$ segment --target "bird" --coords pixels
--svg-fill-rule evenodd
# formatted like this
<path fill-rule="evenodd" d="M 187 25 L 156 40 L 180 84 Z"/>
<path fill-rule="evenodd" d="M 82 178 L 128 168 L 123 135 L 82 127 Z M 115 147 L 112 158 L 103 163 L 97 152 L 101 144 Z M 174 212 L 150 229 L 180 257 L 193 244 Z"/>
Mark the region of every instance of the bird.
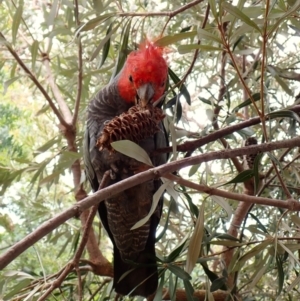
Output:
<path fill-rule="evenodd" d="M 146 40 L 138 49 L 129 53 L 123 67 L 113 80 L 100 90 L 89 103 L 87 110 L 87 116 L 83 150 L 85 167 L 87 178 L 94 192 L 98 190 L 105 173 L 110 172 L 109 185 L 116 183 L 133 175 L 142 167 L 141 163 L 116 151 L 97 147 L 97 143 L 107 123 L 117 116 L 119 116 L 137 104 L 142 107 L 153 106 L 163 98 L 168 78 L 168 66 L 164 57 L 163 48 L 156 45 L 153 41 Z M 155 293 L 158 285 L 158 274 L 155 249 L 156 231 L 161 217 L 163 201 L 161 197 L 155 210 L 147 222 L 139 228 L 131 230 L 134 225 L 149 213 L 154 195 L 162 184 L 161 179 L 155 179 L 137 185 L 100 202 L 98 210 L 101 221 L 113 245 L 113 255 L 114 277 L 113 284 L 116 294 L 147 297 Z M 149 155 L 154 166 L 158 166 L 167 162 L 167 154 L 151 155 L 154 150 L 168 146 L 168 140 L 162 122 L 159 122 L 159 129 L 156 133 L 137 142 Z"/>

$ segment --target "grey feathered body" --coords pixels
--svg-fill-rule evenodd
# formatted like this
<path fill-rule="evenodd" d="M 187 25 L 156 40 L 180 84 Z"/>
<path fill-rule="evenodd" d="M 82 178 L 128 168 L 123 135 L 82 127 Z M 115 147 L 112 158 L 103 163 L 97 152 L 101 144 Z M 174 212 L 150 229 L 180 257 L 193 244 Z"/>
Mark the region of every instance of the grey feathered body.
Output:
<path fill-rule="evenodd" d="M 161 216 L 162 199 L 152 216 L 146 224 L 134 230 L 130 230 L 133 225 L 148 214 L 152 203 L 153 195 L 161 184 L 160 180 L 152 180 L 129 189 L 101 202 L 99 206 L 99 213 L 103 224 L 111 239 L 114 246 L 114 286 L 117 293 L 147 296 L 153 293 L 157 286 L 157 272 L 155 254 L 155 232 Z M 110 179 L 110 185 L 132 176 L 141 163 L 117 152 L 111 152 L 105 149 L 99 151 L 96 146 L 97 140 L 100 136 L 106 122 L 128 110 L 131 105 L 120 98 L 117 88 L 117 76 L 113 82 L 102 89 L 89 104 L 87 116 L 87 127 L 85 135 L 84 156 L 87 176 L 94 191 L 97 191 L 104 173 L 108 170 L 114 169 L 114 178 Z M 168 144 L 161 124 L 162 130 L 153 136 L 142 141 L 138 144 L 149 153 Z M 165 154 L 150 158 L 155 166 L 165 163 L 167 159 Z M 122 275 L 132 269 L 136 269 L 121 280 Z"/>

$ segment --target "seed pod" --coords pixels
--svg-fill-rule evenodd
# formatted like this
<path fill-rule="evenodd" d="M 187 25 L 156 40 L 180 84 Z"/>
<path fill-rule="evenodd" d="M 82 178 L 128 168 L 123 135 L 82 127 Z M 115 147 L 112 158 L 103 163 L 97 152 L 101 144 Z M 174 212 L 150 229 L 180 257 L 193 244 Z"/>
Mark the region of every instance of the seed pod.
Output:
<path fill-rule="evenodd" d="M 126 112 L 125 112 L 120 115 L 115 117 L 105 125 L 101 135 L 97 141 L 96 146 L 101 150 L 105 148 L 111 151 L 114 151 L 110 143 L 121 140 L 130 140 L 136 143 L 148 137 L 152 136 L 156 133 L 160 131 L 159 123 L 164 119 L 165 115 L 161 109 L 156 107 L 150 106 L 143 108 L 138 104 L 132 107 Z"/>

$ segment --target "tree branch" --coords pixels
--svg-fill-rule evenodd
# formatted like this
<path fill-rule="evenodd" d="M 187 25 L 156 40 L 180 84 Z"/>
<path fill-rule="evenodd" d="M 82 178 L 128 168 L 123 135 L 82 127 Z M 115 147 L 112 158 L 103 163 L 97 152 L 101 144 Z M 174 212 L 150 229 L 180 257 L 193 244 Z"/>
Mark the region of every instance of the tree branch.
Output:
<path fill-rule="evenodd" d="M 0 269 L 2 269 L 27 249 L 46 235 L 69 219 L 105 199 L 110 198 L 114 195 L 132 187 L 150 180 L 154 178 L 161 177 L 165 174 L 171 173 L 182 168 L 193 165 L 218 159 L 227 159 L 238 156 L 254 154 L 260 152 L 265 152 L 283 148 L 296 147 L 300 147 L 300 137 L 292 139 L 238 148 L 234 149 L 211 152 L 171 162 L 145 171 L 103 189 L 97 192 L 72 206 L 56 216 L 45 222 L 34 231 L 18 242 L 12 247 L 7 250 L 4 254 L 0 256 Z M 288 209 L 297 211 L 300 210 L 300 203 L 292 201 L 287 202 L 289 205 Z M 275 200 L 274 204 L 279 201 Z"/>
<path fill-rule="evenodd" d="M 50 66 L 50 59 L 46 53 L 43 57 L 43 63 L 45 67 L 46 71 L 46 79 L 50 87 L 59 107 L 62 114 L 68 125 L 67 128 L 71 127 L 72 121 L 72 114 L 68 106 L 62 96 L 58 87 L 55 82 Z"/>
<path fill-rule="evenodd" d="M 82 85 L 83 63 L 82 58 L 82 46 L 80 34 L 79 32 L 77 40 L 78 44 L 78 70 L 77 89 L 77 94 L 75 104 L 73 117 L 72 122 L 72 126 L 73 124 L 74 128 L 77 121 L 80 103 L 81 99 Z M 75 14 L 76 25 L 79 26 L 80 24 L 79 15 L 78 0 L 75 0 L 75 9 L 74 16 Z"/>
<path fill-rule="evenodd" d="M 215 141 L 221 138 L 240 130 L 251 126 L 259 124 L 261 121 L 259 117 L 255 117 L 250 119 L 231 126 L 226 127 L 200 138 L 196 140 L 186 142 L 182 144 L 177 145 L 176 150 L 182 152 L 189 152 L 193 151 L 198 148 L 209 143 L 210 142 Z M 153 156 L 154 155 L 161 153 L 168 153 L 173 151 L 172 147 L 167 147 L 165 148 L 161 148 L 153 152 Z M 296 113 L 300 113 L 300 104 L 295 106 L 287 109 L 292 111 Z"/>
<path fill-rule="evenodd" d="M 57 108 L 52 99 L 37 79 L 34 75 L 24 63 L 13 48 L 12 48 L 10 44 L 6 39 L 4 35 L 0 32 L 0 38 L 6 43 L 4 43 L 7 49 L 15 59 L 16 61 L 19 65 L 29 77 L 40 91 L 47 101 L 48 101 L 49 105 L 59 120 L 59 121 L 63 126 L 68 127 L 69 125 L 60 112 Z"/>
<path fill-rule="evenodd" d="M 204 1 L 205 0 L 197 0 L 189 3 L 173 11 L 165 12 L 151 12 L 143 13 L 125 12 L 119 13 L 118 15 L 122 17 L 139 17 L 137 16 L 146 17 L 153 17 L 166 16 L 170 18 L 171 18 L 184 11 Z"/>
<path fill-rule="evenodd" d="M 222 301 L 227 300 L 226 298 L 231 294 L 225 291 L 218 290 L 212 293 L 208 292 L 206 291 L 208 290 L 196 290 L 198 291 L 194 291 L 193 296 L 199 301 L 203 301 L 207 300 L 207 294 L 211 294 L 213 296 L 212 300 L 217 301 Z M 187 301 L 189 300 L 187 296 L 186 291 L 183 289 L 176 289 L 176 299 L 174 300 L 181 301 Z M 163 289 L 163 300 L 170 300 L 171 297 L 168 290 L 167 289 Z M 210 300 L 209 297 L 208 300 Z"/>
<path fill-rule="evenodd" d="M 284 200 L 276 200 L 268 198 L 251 196 L 246 194 L 240 194 L 226 191 L 215 188 L 210 187 L 206 185 L 194 183 L 190 181 L 184 179 L 171 174 L 167 174 L 169 175 L 164 175 L 164 177 L 184 186 L 197 190 L 197 191 L 205 193 L 209 195 L 214 195 L 234 200 L 252 204 L 253 203 L 270 206 L 281 208 L 288 209 L 292 211 L 296 209 L 295 208 L 295 204 L 299 204 L 299 205 L 296 205 L 297 209 L 296 210 L 300 210 L 300 205 L 296 200 L 292 199 Z"/>

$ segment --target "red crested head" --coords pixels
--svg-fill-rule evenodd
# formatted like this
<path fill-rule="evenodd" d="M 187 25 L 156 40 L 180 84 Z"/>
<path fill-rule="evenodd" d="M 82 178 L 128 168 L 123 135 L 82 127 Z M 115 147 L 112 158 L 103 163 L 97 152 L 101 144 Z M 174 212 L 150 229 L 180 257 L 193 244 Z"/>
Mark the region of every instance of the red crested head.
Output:
<path fill-rule="evenodd" d="M 153 43 L 147 40 L 145 43 L 140 46 L 139 50 L 131 52 L 128 56 L 119 78 L 118 85 L 120 95 L 127 103 L 135 103 L 136 98 L 140 101 L 143 106 L 150 102 L 154 102 L 160 98 L 163 94 L 165 89 L 168 73 L 168 67 L 163 55 L 163 48 L 157 46 Z"/>

